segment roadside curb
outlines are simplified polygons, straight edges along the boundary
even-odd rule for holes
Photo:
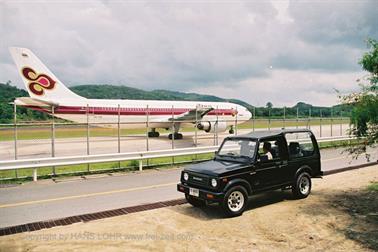
[[[73,216],[51,220],[35,222],[13,226],[8,227],[0,228],[0,236],[10,235],[19,233],[28,232],[60,226],[64,226],[76,223],[85,222],[113,217],[138,212],[166,207],[171,206],[181,205],[186,203],[186,199],[176,199],[172,200],[153,203],[134,206],[92,213]],[[329,171],[324,171],[323,175],[326,176],[348,171],[376,165],[378,164],[378,161],[363,164],[350,166]]]
[[[9,227],[1,228],[0,231],[0,236],[10,235],[19,233],[28,232],[60,226],[64,226],[76,223],[82,222],[86,222],[128,214],[138,212],[172,206],[180,205],[186,203],[186,199],[176,199],[172,200],[140,205],[99,212],[61,218],[24,224]]]
[[[358,169],[370,166],[377,165],[378,165],[378,160],[375,162],[371,162],[357,165],[347,166],[349,167],[340,168],[328,171],[324,171],[323,174],[325,176],[330,175],[347,171]]]

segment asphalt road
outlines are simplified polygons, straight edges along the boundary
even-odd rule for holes
[[[147,203],[151,203],[166,200],[181,198],[184,196],[180,193],[176,192],[176,184],[178,181],[181,168],[174,169],[145,171],[141,173],[117,174],[90,176],[85,179],[81,178],[71,178],[55,182],[51,180],[43,180],[36,182],[31,182],[20,186],[4,188],[0,188],[0,227],[4,227],[39,221],[107,210]],[[340,149],[327,149],[321,151],[322,159],[322,171],[346,167],[347,166],[366,163],[366,159],[362,157],[357,160],[353,160],[345,154],[341,153]],[[378,159],[378,149],[368,150],[372,154],[370,162]]]
[[[52,143],[51,139],[35,139],[31,140],[18,140],[17,147],[17,159],[48,157],[52,157]],[[86,138],[59,138],[55,140],[55,157],[78,155],[87,155],[87,145]],[[194,132],[183,132],[184,139],[173,141],[167,138],[168,133],[164,130],[159,138],[150,138],[148,141],[149,150],[171,149],[173,144],[175,148],[195,147],[195,141]],[[114,153],[118,152],[118,137],[90,137],[89,146],[89,154],[99,154]],[[120,146],[121,152],[145,151],[147,147],[147,141],[145,135],[130,135],[121,137]],[[15,158],[15,145],[14,141],[0,141],[0,160],[10,160]],[[202,131],[198,131],[197,146],[205,146],[216,145],[216,137],[214,134],[206,133]],[[331,136],[331,129],[330,125],[322,125],[322,133],[320,136],[320,126],[312,126],[311,129],[317,137],[327,137]],[[349,127],[347,124],[343,124],[340,132],[340,125],[333,125],[332,136],[346,135]],[[230,134],[227,133],[218,133],[218,143],[220,144],[223,139]],[[241,134],[250,133],[252,129],[241,129],[236,133]],[[265,129],[255,129],[258,130],[267,130]]]

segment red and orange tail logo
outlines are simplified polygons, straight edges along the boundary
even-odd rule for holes
[[[45,89],[46,89],[50,90],[54,88],[56,83],[52,78],[45,74],[37,74],[36,71],[29,67],[24,67],[22,70],[22,75],[28,80],[29,80],[28,86],[31,92],[35,94],[40,96],[44,94]]]

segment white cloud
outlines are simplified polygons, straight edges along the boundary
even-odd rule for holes
[[[280,0],[278,1],[272,1],[272,3],[273,7],[277,10],[278,14],[277,13],[276,19],[278,20],[282,23],[290,23],[294,22],[294,18],[293,20],[288,12],[288,9],[290,2],[289,0]]]
[[[94,1],[73,1],[51,2],[4,1],[0,2],[0,30],[3,35],[0,46],[0,81],[11,80],[21,87],[21,82],[7,50],[8,46],[23,46],[32,49],[55,73],[61,80],[69,85],[95,83],[122,84],[145,89],[168,89],[180,91],[203,90],[220,90],[215,95],[225,95],[243,99],[250,103],[271,101],[276,104],[294,103],[301,100],[319,104],[328,104],[335,101],[333,94],[318,96],[324,90],[318,85],[312,85],[305,77],[310,76],[318,83],[325,83],[345,89],[351,88],[339,83],[353,83],[354,79],[350,79],[359,69],[357,62],[364,49],[363,36],[376,34],[372,28],[375,23],[374,2],[361,1],[340,7],[339,0],[327,5],[309,2],[303,5],[297,2],[277,1],[191,2],[148,2]],[[269,86],[273,93],[279,91],[283,95],[271,96],[265,95],[265,91],[254,86],[254,90],[261,101],[256,101],[254,96],[248,96],[242,87],[249,87],[246,83],[257,80],[264,81],[264,86]],[[287,101],[290,95],[280,78],[286,75],[296,86],[298,95],[303,85],[309,91]],[[322,17],[330,13],[338,19]],[[358,39],[352,37],[358,29]],[[342,18],[343,13],[347,13],[349,18]],[[326,81],[323,76],[329,77],[331,81]]]
[[[311,72],[299,70],[273,70],[270,76],[258,78],[251,78],[240,82],[236,84],[213,87],[203,87],[192,89],[191,92],[198,92],[208,94],[218,94],[224,97],[229,98],[238,97],[243,100],[248,101],[257,106],[264,106],[268,101],[272,102],[274,106],[293,106],[300,101],[317,105],[333,105],[338,102],[337,94],[336,90],[340,90],[342,94],[356,90],[356,80],[361,76],[361,72],[335,73],[331,73]]]

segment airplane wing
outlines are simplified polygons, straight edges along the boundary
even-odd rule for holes
[[[197,105],[197,107],[179,115],[175,116],[172,119],[172,116],[163,119],[159,119],[158,123],[159,122],[171,122],[173,121],[178,122],[182,121],[181,122],[187,121],[185,122],[192,121],[193,123],[197,120],[201,120],[202,118],[203,117],[211,111],[215,109],[210,106],[200,105]]]
[[[195,109],[190,110],[173,118],[172,117],[167,120],[172,121],[191,121],[195,122],[197,118],[198,121],[208,113],[213,110],[215,110],[211,107],[207,106],[206,107],[202,106],[197,106],[197,108]]]

